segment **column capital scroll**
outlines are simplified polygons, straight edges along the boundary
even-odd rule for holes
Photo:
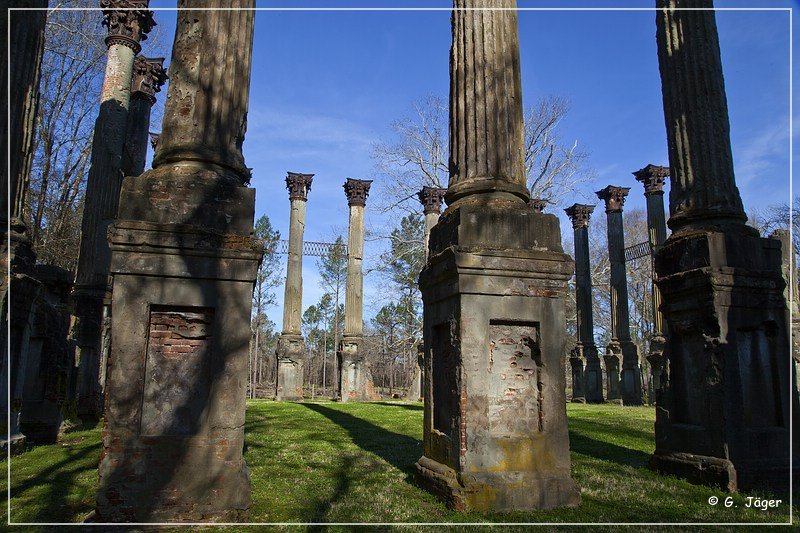
[[[166,71],[163,66],[164,58],[148,58],[141,56],[137,56],[134,61],[133,74],[131,86],[131,97],[137,96],[147,99],[152,104],[156,102],[155,94],[159,92],[168,78]]]
[[[545,200],[538,198],[531,198],[528,204],[535,213],[543,213],[544,209],[545,209],[548,202]]]

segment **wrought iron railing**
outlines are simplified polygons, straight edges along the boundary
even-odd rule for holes
[[[303,244],[303,256],[322,256],[328,254],[331,248],[338,245],[335,243],[305,241]],[[288,254],[288,240],[280,240],[275,253],[282,254]],[[347,245],[343,243],[339,245],[342,247],[342,252],[345,256],[347,253]]]

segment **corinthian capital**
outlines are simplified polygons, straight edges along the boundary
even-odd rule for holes
[[[314,174],[306,174],[287,172],[286,182],[286,186],[289,192],[290,201],[298,199],[299,200],[307,201],[307,195],[311,188],[312,181]]]
[[[155,94],[160,91],[162,86],[168,77],[163,66],[164,58],[146,58],[141,56],[137,56],[134,63],[131,91],[131,95],[138,95],[150,100],[151,103],[155,103]]]
[[[424,214],[435,213],[440,213],[442,204],[446,189],[434,187],[424,186],[421,191],[418,192],[418,197],[423,207]]]
[[[348,206],[365,206],[372,180],[360,180],[348,178],[343,187],[348,200]]]
[[[543,213],[544,209],[545,209],[548,202],[542,199],[538,198],[531,198],[528,204],[535,213]]]
[[[591,215],[595,206],[576,203],[570,207],[566,208],[565,211],[572,223],[574,229],[578,229],[584,227],[588,227]]]
[[[615,186],[610,185],[596,193],[599,198],[605,202],[606,213],[617,212],[621,212],[627,195],[628,195],[630,188]]]
[[[132,48],[136,54],[141,50],[140,41],[147,39],[146,34],[150,32],[156,24],[153,17],[153,12],[147,9],[149,5],[149,0],[100,0],[100,6],[103,12],[103,25],[108,27],[108,35],[105,40],[105,44],[109,47],[115,44],[119,44]]]
[[[670,169],[667,167],[648,164],[647,166],[637,171],[633,172],[636,180],[642,182],[645,188],[645,195],[648,195],[656,193],[663,193],[663,187],[666,179],[670,173]]]

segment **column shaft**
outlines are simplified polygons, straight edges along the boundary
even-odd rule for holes
[[[624,254],[625,243],[624,239],[623,220],[621,212],[612,212],[607,214],[607,227],[608,249],[610,264],[610,284],[611,306],[612,338],[620,342],[630,340],[629,316],[627,281]]]
[[[480,192],[485,200],[496,197],[527,202],[530,196],[526,184],[522,95],[519,60],[518,20],[515,0],[455,0],[452,21],[455,37],[451,49],[451,74],[450,97],[454,110],[450,115],[450,177],[447,194],[447,204],[452,207],[461,199]],[[466,10],[470,8],[500,8],[504,10]]]
[[[348,252],[347,275],[346,279],[344,336],[361,336],[363,332],[363,268],[364,216],[364,206],[358,205],[351,205],[349,211]]]
[[[163,65],[163,58],[157,58],[149,59],[141,56],[137,56],[134,63],[134,69],[131,84],[131,96],[127,121],[127,127],[121,164],[122,176],[137,176],[144,172],[146,160],[150,123],[151,110],[156,101],[155,96],[167,78]]]
[[[302,308],[302,267],[303,243],[307,198],[312,182],[313,174],[301,174],[289,172],[287,176],[286,183],[290,199],[290,218],[289,241],[284,301],[283,329],[276,348],[277,374],[275,400],[301,400],[303,396],[303,361],[305,357],[305,344],[301,332]]]
[[[290,220],[287,271],[284,300],[283,333],[300,335],[301,331],[302,305],[302,271],[303,239],[306,211],[306,200],[294,199],[290,203]]]
[[[105,312],[102,305],[111,297],[110,267],[111,255],[107,239],[108,229],[117,215],[122,178],[122,162],[130,100],[134,58],[141,48],[139,43],[155,24],[147,7],[150,0],[100,0],[104,11],[104,24],[109,28],[107,60],[100,100],[100,110],[94,127],[90,167],[88,173],[81,229],[80,249],[73,293],[74,325],[78,371],[77,411],[80,416],[90,419],[98,418],[102,409],[101,356],[102,318]]]
[[[659,61],[671,173],[670,206],[670,227],[675,231],[685,227],[711,227],[721,224],[747,221],[735,181],[730,141],[729,122],[719,45],[712,0],[657,0],[657,32]],[[698,10],[677,11],[672,8],[702,8]],[[689,106],[693,109],[691,113],[684,113]]]
[[[620,386],[623,405],[642,405],[642,379],[640,370],[638,349],[631,339],[630,332],[627,281],[624,252],[625,247],[622,208],[630,188],[609,186],[597,192],[598,197],[605,201],[607,217],[607,228],[608,250],[610,265],[610,288],[612,339],[606,349],[609,357],[622,355],[622,373]],[[607,374],[612,374],[613,363],[607,366]],[[609,391],[611,382],[614,376],[609,376]]]

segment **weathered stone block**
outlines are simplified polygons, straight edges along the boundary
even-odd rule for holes
[[[569,451],[565,406],[564,345],[566,341],[564,299],[573,263],[560,247],[556,216],[534,213],[526,208],[497,210],[487,206],[469,206],[444,215],[432,233],[431,258],[420,278],[425,308],[425,379],[424,456],[416,463],[419,480],[455,509],[498,512],[580,504],[580,494],[569,473]],[[450,247],[444,247],[447,238],[456,240]]]
[[[790,409],[794,410],[795,424],[800,410],[791,373],[788,335],[784,313],[783,282],[780,272],[780,249],[775,241],[758,237],[748,232],[721,232],[699,231],[673,235],[656,255],[657,282],[664,296],[663,310],[669,326],[670,334],[666,378],[659,400],[656,423],[656,450],[650,464],[660,471],[686,477],[693,481],[717,485],[726,490],[749,489],[765,485],[779,491],[788,489],[790,448],[797,452],[797,443],[790,440]]]

